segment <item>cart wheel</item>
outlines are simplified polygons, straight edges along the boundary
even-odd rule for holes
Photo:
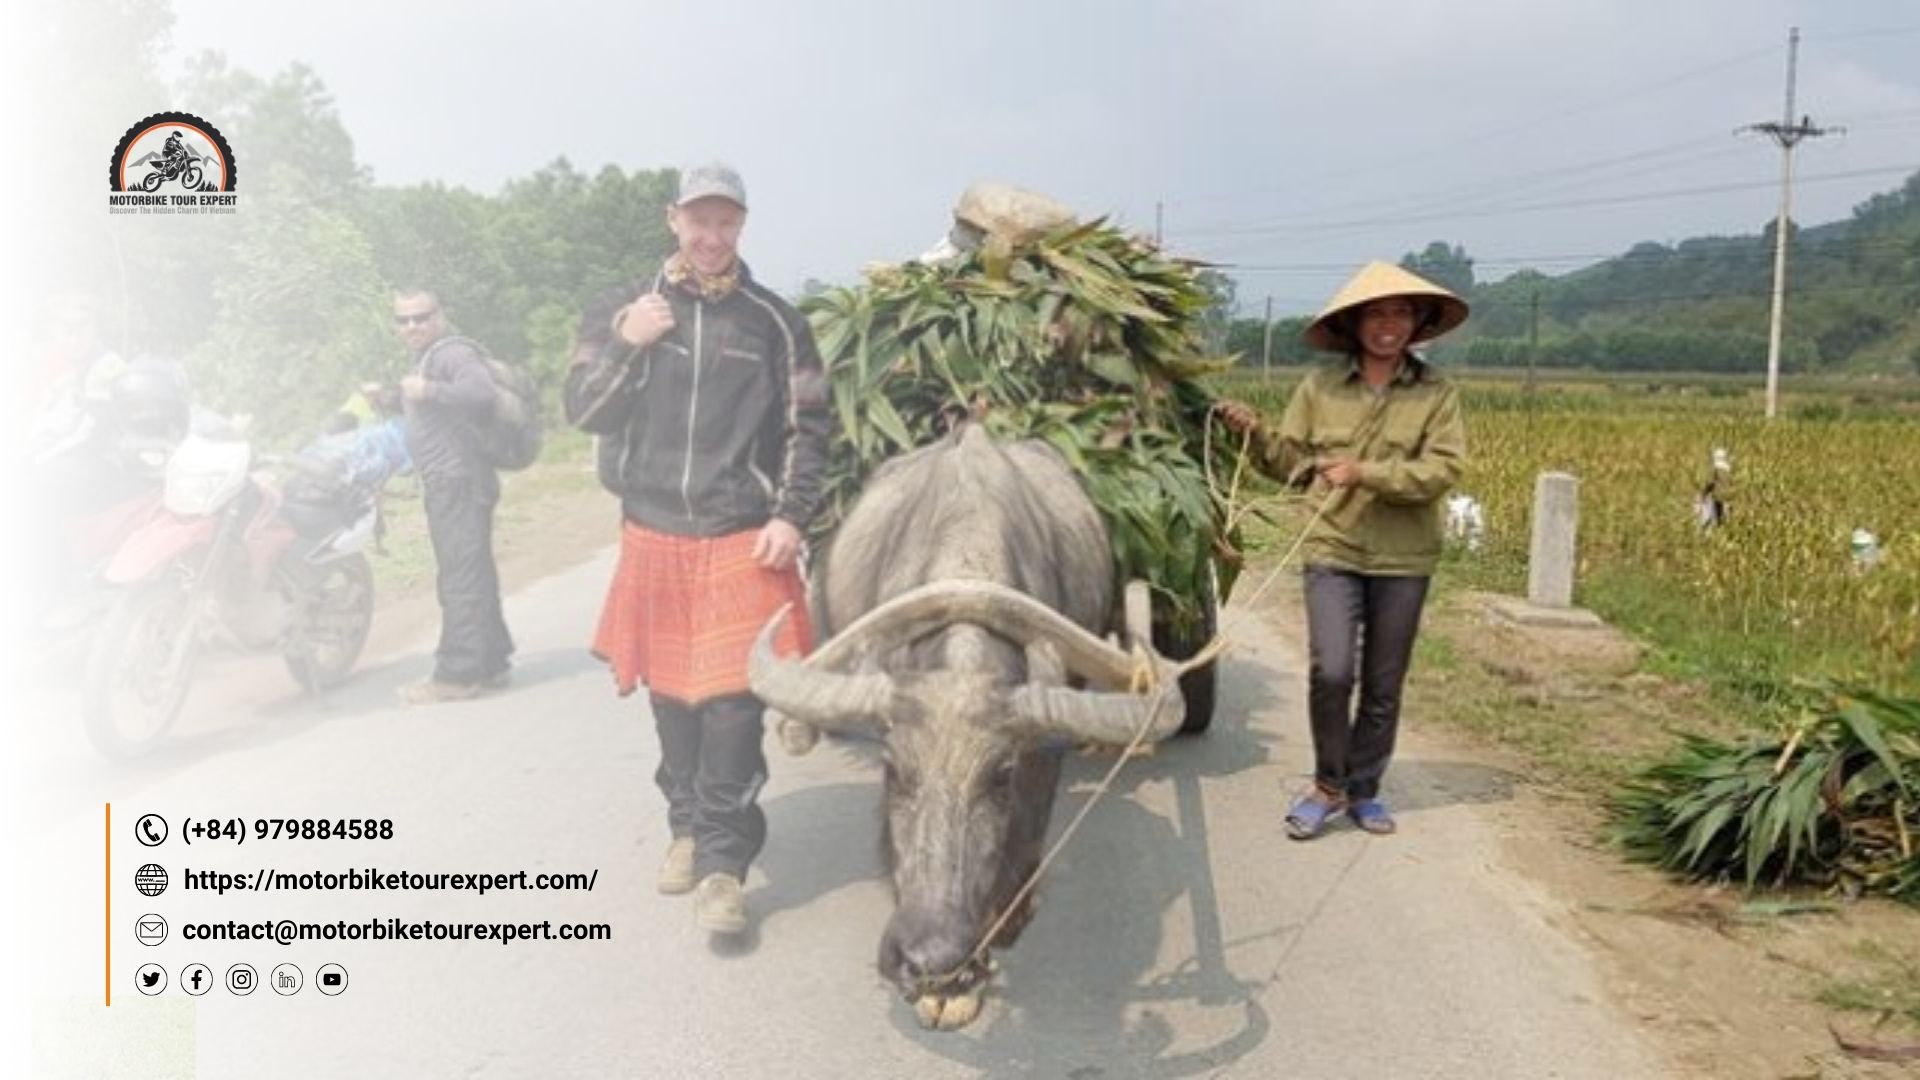
[[[1176,633],[1172,627],[1164,623],[1154,624],[1152,640],[1158,652],[1174,661],[1184,661],[1194,656],[1210,642],[1218,630],[1218,593],[1217,574],[1210,565],[1208,576],[1198,600],[1201,607],[1201,619],[1189,633]],[[1179,734],[1197,734],[1205,732],[1213,719],[1217,685],[1218,661],[1211,661],[1181,676],[1180,684],[1186,712]]]

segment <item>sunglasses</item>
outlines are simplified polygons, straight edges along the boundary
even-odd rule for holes
[[[424,325],[430,321],[438,314],[437,310],[419,314],[397,314],[394,318],[395,325],[403,328]]]

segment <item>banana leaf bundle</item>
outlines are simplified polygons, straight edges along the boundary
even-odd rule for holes
[[[1213,398],[1198,380],[1231,362],[1204,356],[1201,320],[1214,301],[1196,268],[1099,221],[1063,225],[1022,243],[991,235],[979,249],[939,263],[909,263],[871,268],[860,286],[832,289],[803,301],[823,357],[839,428],[830,463],[827,500],[815,528],[816,540],[832,533],[874,469],[891,456],[936,442],[961,422],[981,423],[998,436],[1045,438],[1076,467],[1108,525],[1118,573],[1150,582],[1182,621],[1191,619],[1216,567],[1222,601],[1239,561],[1237,537],[1224,534],[1225,508],[1208,479],[1209,461],[1224,487],[1238,444],[1206,419]]]
[[[1875,892],[1920,905],[1920,700],[1883,696],[1860,688],[1820,687],[1796,725],[1774,737],[1732,743],[1690,735],[1671,757],[1641,772],[1615,795],[1613,806],[1618,836],[1630,856],[1696,879],[1742,879],[1748,885],[1816,884],[1856,893]]]

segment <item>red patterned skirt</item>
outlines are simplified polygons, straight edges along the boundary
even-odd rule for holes
[[[785,604],[793,609],[775,640],[776,654],[803,657],[813,646],[803,581],[796,569],[770,572],[750,557],[759,529],[715,537],[694,537],[657,533],[628,522],[623,527],[621,555],[593,643],[593,653],[610,664],[619,693],[625,697],[642,684],[657,694],[691,704],[748,691],[747,664],[752,644],[762,627]]]

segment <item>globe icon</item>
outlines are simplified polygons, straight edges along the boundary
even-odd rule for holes
[[[149,863],[139,867],[136,873],[136,887],[141,894],[150,897],[159,895],[166,889],[168,882],[167,872],[159,864]]]

